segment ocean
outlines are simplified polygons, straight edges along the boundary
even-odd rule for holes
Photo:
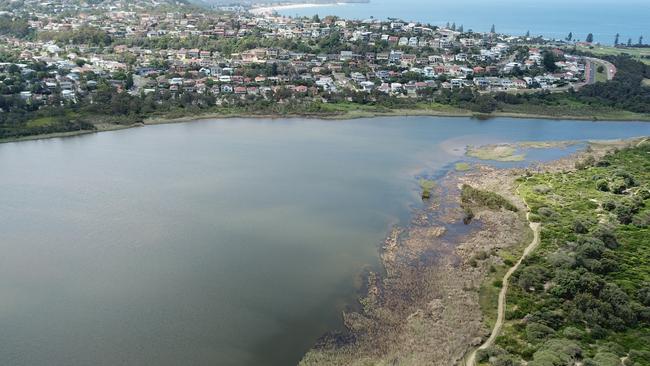
[[[370,0],[370,3],[355,3],[288,9],[278,12],[284,15],[310,16],[317,13],[321,16],[334,15],[351,19],[367,19],[372,17],[380,19],[395,18],[411,21],[427,22],[433,25],[444,26],[448,22],[463,25],[465,30],[487,32],[494,23],[497,32],[515,35],[523,35],[529,31],[531,35],[540,35],[551,38],[562,39],[572,32],[575,40],[585,40],[588,33],[593,33],[595,42],[606,44],[614,44],[615,34],[619,33],[621,42],[626,42],[630,37],[635,44],[643,34],[646,44],[650,39],[650,26],[648,22],[650,11],[650,0],[622,0],[614,2],[606,0],[579,0],[573,1],[551,0],[541,1],[519,0],[495,0],[489,1],[467,0],[446,1],[424,0]]]

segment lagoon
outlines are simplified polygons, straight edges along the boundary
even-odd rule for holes
[[[485,121],[462,118],[420,117],[390,117],[344,121],[289,119],[246,119],[212,120],[152,126],[73,137],[0,144],[0,251],[0,364],[7,365],[236,365],[294,365],[324,331],[341,329],[341,311],[355,303],[364,270],[378,267],[377,250],[392,224],[408,224],[410,211],[419,205],[417,176],[439,176],[460,161],[474,161],[463,156],[464,145],[520,141],[607,139],[650,135],[650,124],[638,122],[588,122],[498,118]],[[530,154],[531,159],[552,159],[568,152],[559,150]]]

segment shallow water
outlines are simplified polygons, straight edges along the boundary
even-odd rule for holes
[[[392,224],[408,222],[409,211],[419,203],[416,175],[438,175],[460,159],[464,145],[525,140],[609,139],[650,134],[650,124],[627,122],[590,122],[498,119],[481,121],[464,118],[394,117],[345,121],[244,119],[218,120],[154,126],[67,138],[0,144],[0,313],[0,365],[179,365],[283,365],[295,363],[323,332],[341,327],[340,311],[355,300],[363,268],[378,266],[377,249]]]

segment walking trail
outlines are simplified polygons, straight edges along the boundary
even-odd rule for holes
[[[533,239],[529,245],[525,248],[523,253],[519,260],[508,270],[503,278],[501,290],[500,289],[498,300],[498,311],[497,318],[489,338],[481,345],[476,349],[472,351],[466,359],[466,366],[476,366],[476,355],[478,350],[485,349],[492,346],[502,327],[505,316],[506,304],[506,295],[510,277],[515,272],[522,262],[538,245],[540,241],[540,223],[535,223],[530,221],[530,212],[529,208],[526,217],[534,234]],[[528,208],[528,206],[524,198],[524,202]]]

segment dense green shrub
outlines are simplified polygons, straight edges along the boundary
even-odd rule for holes
[[[461,190],[461,204],[464,206],[481,206],[496,210],[503,208],[514,212],[518,211],[517,207],[501,196],[496,193],[487,191],[483,191],[464,184]]]
[[[650,144],[608,153],[594,168],[567,173],[550,173],[533,175],[522,182],[520,190],[526,194],[533,211],[542,220],[541,244],[513,276],[509,291],[506,330],[509,337],[497,338],[497,344],[521,360],[529,360],[528,365],[532,366],[588,364],[595,365],[608,365],[617,360],[619,366],[623,357],[627,356],[625,366],[650,365],[650,244],[647,221],[650,212],[643,191],[650,182]],[[594,182],[603,180],[617,192],[602,192]],[[553,186],[553,195],[544,195],[538,186]],[[594,202],[601,202],[602,212]]]

